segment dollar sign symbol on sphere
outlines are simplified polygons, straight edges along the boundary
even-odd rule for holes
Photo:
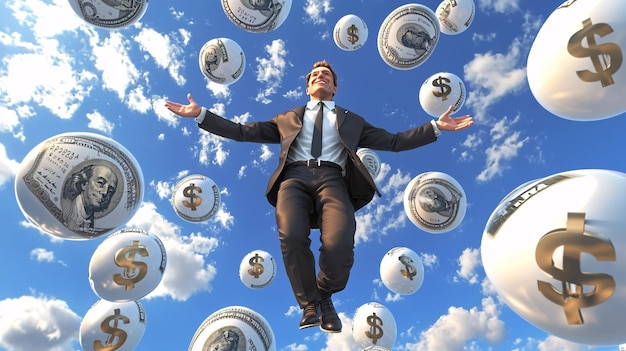
[[[182,203],[184,206],[190,208],[194,212],[198,206],[202,203],[202,197],[198,196],[195,192],[202,193],[202,188],[198,187],[193,183],[191,183],[183,189],[183,193],[184,197],[189,198],[191,201],[183,200]]]
[[[348,39],[347,39],[350,43],[354,45],[359,39],[358,34],[359,31],[357,27],[353,24],[348,28],[347,29]]]
[[[445,77],[439,76],[437,79],[433,80],[432,85],[437,88],[439,88],[439,90],[433,90],[433,95],[436,97],[441,97],[441,101],[446,101],[448,96],[451,92],[451,87],[446,83],[450,83],[450,79],[449,79]]]
[[[255,253],[255,256],[249,259],[249,264],[254,268],[248,269],[248,273],[256,278],[260,278],[259,277],[264,271],[264,266],[257,262],[264,262],[264,259],[257,254],[259,253]]]
[[[125,324],[130,323],[130,318],[120,314],[120,309],[114,309],[114,314],[108,317],[101,323],[100,327],[101,331],[109,335],[103,345],[102,340],[94,340],[94,351],[113,351],[118,349],[126,343],[127,333],[123,330],[118,328],[118,324],[120,320]],[[111,327],[111,321],[113,321],[113,325]]]
[[[582,273],[580,265],[580,258],[582,251],[591,254],[599,261],[616,261],[615,249],[610,240],[593,235],[584,232],[585,213],[568,213],[566,228],[554,230],[544,235],[538,242],[535,254],[536,261],[539,267],[550,276],[562,282],[562,291],[557,290],[549,282],[537,281],[539,291],[549,300],[563,307],[569,325],[580,325],[584,323],[580,309],[597,305],[608,299],[613,293],[615,289],[615,281],[610,275],[599,273]],[[555,250],[563,246],[563,260],[561,268],[556,267],[552,258]],[[594,287],[593,291],[587,292],[582,291],[585,285]]]
[[[139,241],[135,240],[132,245],[124,247],[117,252],[114,259],[115,264],[120,267],[124,268],[123,274],[117,273],[113,275],[113,281],[120,286],[125,285],[125,290],[129,290],[135,287],[135,284],[143,279],[147,273],[148,267],[144,262],[136,262],[134,259],[136,253],[143,257],[150,256],[145,246],[139,246]]]
[[[590,17],[582,22],[583,28],[570,37],[567,47],[568,52],[573,56],[579,58],[589,57],[591,59],[595,72],[588,70],[575,71],[579,78],[586,82],[591,82],[600,81],[603,87],[615,84],[612,75],[616,73],[621,66],[623,57],[620,47],[614,43],[606,43],[598,45],[595,40],[595,35],[603,37],[613,32],[613,28],[608,23],[592,24]],[[588,47],[583,47],[582,42],[585,38]]]
[[[367,317],[367,323],[370,327],[370,329],[364,333],[366,336],[371,339],[373,344],[377,344],[377,341],[383,337],[383,331],[382,327],[383,323],[382,319],[373,312],[372,315]]]
[[[415,266],[412,265],[413,261],[410,257],[403,255],[402,255],[398,257],[399,261],[405,266],[406,270],[400,270],[403,276],[408,279],[411,280],[417,275],[417,271],[415,267]]]

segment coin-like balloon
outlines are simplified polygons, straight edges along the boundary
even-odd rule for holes
[[[359,17],[353,14],[348,14],[339,19],[335,25],[333,35],[335,44],[341,49],[345,51],[352,51],[360,49],[366,43],[368,36],[368,29],[366,23]]]
[[[380,264],[380,274],[383,284],[390,290],[397,294],[408,295],[415,293],[422,285],[424,278],[424,267],[422,261],[416,252],[406,247],[395,247],[388,251],[383,257]]]
[[[245,70],[246,61],[244,52],[239,44],[233,40],[228,38],[215,38],[206,42],[201,49],[199,53],[199,64],[202,74],[208,79],[218,84],[225,85],[233,84],[241,78]]]
[[[374,150],[367,148],[360,148],[357,152],[357,154],[369,172],[372,178],[376,178],[380,172],[381,168],[381,161],[378,155]]]
[[[174,188],[172,198],[172,202],[175,212],[180,218],[190,222],[202,222],[208,220],[216,214],[220,206],[221,198],[219,189],[215,182],[209,177],[199,174],[194,174],[185,177],[178,182]]]
[[[430,115],[434,117],[438,117],[446,111],[451,105],[454,112],[458,111],[463,105],[466,98],[466,94],[464,82],[455,74],[448,72],[439,72],[426,79],[420,88],[419,93],[419,101],[423,109]]]
[[[235,24],[239,28],[252,33],[261,33],[270,32],[280,27],[288,17],[292,4],[292,0],[222,0],[221,3],[224,11],[229,20]]]
[[[461,33],[468,29],[472,22],[475,16],[475,5],[474,0],[443,0],[437,8],[435,12],[439,20],[441,32],[448,35],[456,35]]]
[[[118,351],[134,351],[140,342],[144,334],[146,327],[146,313],[141,303],[137,301],[123,302],[112,302],[104,300],[99,300],[87,311],[81,323],[79,333],[79,340],[83,350],[88,351],[113,350]]]
[[[259,289],[267,287],[273,280],[276,274],[276,264],[273,257],[269,252],[262,250],[254,250],[244,256],[241,262],[239,271],[240,279],[245,286],[254,289]]]
[[[395,342],[397,335],[397,330],[395,318],[389,309],[385,306],[377,302],[369,302],[358,307],[354,315],[353,320],[352,336],[357,343],[362,347],[381,346],[391,350]]]
[[[74,132],[60,134],[43,141],[29,152],[20,164],[15,180],[15,191],[18,204],[25,217],[42,231],[61,239],[82,240],[91,239],[113,232],[126,223],[135,214],[142,202],[144,191],[144,179],[138,163],[132,154],[123,146],[115,140],[95,133]]]
[[[148,0],[134,0],[130,1],[118,0],[69,0],[70,5],[78,17],[84,21],[99,28],[110,29],[118,29],[128,27],[141,19],[147,10]]]

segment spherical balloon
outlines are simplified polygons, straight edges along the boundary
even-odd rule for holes
[[[385,63],[394,68],[402,70],[406,70],[416,68],[428,59],[434,50],[439,40],[440,34],[440,24],[434,12],[429,8],[420,4],[405,4],[395,9],[386,17],[381,26],[378,35],[378,50],[381,57]]]
[[[221,200],[221,197],[219,189],[213,180],[203,175],[194,174],[185,177],[178,182],[174,188],[172,199],[172,204],[177,215],[181,218],[189,222],[202,222],[207,220],[214,216],[219,208]]]
[[[258,33],[270,32],[281,26],[288,16],[293,0],[221,0],[222,7],[228,19],[241,29],[249,32]]]
[[[404,247],[397,247],[388,251],[382,259],[380,265],[380,274],[383,284],[390,290],[397,294],[408,295],[412,294],[420,288],[423,282],[424,276],[424,266],[419,256],[411,249]]]
[[[440,24],[441,32],[448,35],[455,35],[464,32],[470,25],[472,23],[475,16],[475,5],[474,0],[443,0],[437,8],[435,12],[439,20]]]
[[[518,314],[532,324],[550,334],[577,343],[593,345],[615,345],[626,342],[626,334],[614,326],[626,324],[626,272],[623,268],[626,255],[626,216],[622,213],[626,196],[626,173],[597,169],[585,169],[564,172],[526,183],[514,190],[498,204],[486,224],[481,243],[481,256],[486,274],[504,301]]]
[[[242,282],[245,286],[255,289],[260,289],[270,285],[276,274],[276,265],[274,259],[271,254],[263,250],[255,250],[245,255],[241,262],[239,274]]]
[[[453,112],[458,111],[464,104],[466,96],[465,86],[462,80],[455,74],[448,72],[440,72],[430,76],[422,85],[419,91],[419,101],[423,109],[431,116],[438,117],[446,111],[451,106],[453,106]]]
[[[109,236],[97,247],[92,256],[89,265],[89,278],[90,284],[97,296],[104,300],[115,302],[135,301],[142,298],[155,289],[161,281],[165,270],[167,261],[166,252],[162,242],[156,235],[140,229],[127,228],[119,231]]]
[[[414,225],[427,232],[435,234],[448,232],[456,228],[462,221],[465,215],[467,205],[467,201],[465,193],[458,181],[448,174],[441,172],[426,172],[417,176],[410,181],[407,186],[404,193],[404,206],[405,212]]]
[[[356,311],[353,320],[353,325],[352,334],[355,341],[362,347],[381,346],[391,350],[395,343],[397,332],[396,324],[394,316],[388,308],[381,304],[376,302],[370,302],[360,306]]]
[[[217,84],[226,85],[232,84],[239,80],[245,71],[245,55],[238,43],[228,38],[216,38],[210,40],[204,44],[199,53],[199,66],[204,76]]]
[[[83,350],[88,351],[113,350],[118,351],[130,351],[134,350],[142,338],[146,327],[146,315],[142,305],[138,301],[122,302],[112,302],[103,300],[99,300],[88,310],[81,322],[79,334],[80,343]]]
[[[368,39],[368,29],[366,23],[359,17],[353,14],[348,14],[338,20],[334,28],[334,40],[336,45],[341,49],[345,51],[353,51],[362,47]]]
[[[362,148],[357,150],[357,154],[362,162],[368,170],[372,178],[376,178],[380,172],[381,168],[381,161],[378,155],[375,151],[368,148]]]
[[[537,34],[529,52],[527,63],[527,74],[529,86],[534,97],[546,110],[555,115],[569,120],[586,121],[606,119],[626,112],[626,67],[623,67],[626,44],[626,19],[623,15],[626,11],[626,2],[618,0],[580,0],[567,1],[558,7],[546,20]]]
[[[115,140],[97,134],[76,132],[60,134],[45,140],[31,150],[21,162],[15,178],[15,191],[18,204],[25,217],[40,230],[58,238],[76,240],[87,240],[111,233],[127,222],[135,214],[142,202],[144,191],[144,180],[139,164],[130,152]]]
[[[79,18],[85,22],[100,28],[109,29],[116,29],[129,27],[143,17],[146,11],[148,4],[148,0],[120,1],[122,0],[69,0],[70,5]]]
[[[257,312],[249,308],[241,306],[231,306],[218,310],[205,319],[196,331],[187,351],[223,350],[241,350],[276,351],[276,344],[273,331],[265,318]]]

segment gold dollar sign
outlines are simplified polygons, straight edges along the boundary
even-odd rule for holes
[[[433,80],[432,85],[437,88],[439,88],[439,91],[435,90],[433,90],[433,95],[436,97],[442,97],[441,101],[446,101],[448,96],[451,92],[451,86],[445,83],[450,83],[450,79],[440,76],[437,79]]]
[[[113,281],[120,286],[125,285],[125,290],[129,290],[135,287],[135,284],[143,279],[147,273],[148,268],[146,264],[142,262],[134,262],[135,254],[138,254],[143,257],[149,256],[149,253],[145,246],[139,246],[139,241],[135,240],[131,246],[126,246],[118,251],[115,256],[114,261],[117,266],[124,268],[123,274],[117,273],[113,275]]]
[[[377,316],[374,311],[370,316],[367,317],[367,323],[370,327],[370,329],[364,333],[367,337],[372,339],[372,344],[377,344],[377,341],[382,338],[384,333],[382,328],[383,322],[381,318]]]
[[[595,35],[603,37],[613,32],[613,28],[608,23],[592,24],[590,17],[582,22],[583,28],[570,37],[567,47],[569,53],[573,56],[579,58],[589,57],[591,59],[595,72],[588,70],[575,71],[579,78],[586,82],[591,82],[600,81],[603,87],[615,84],[612,75],[618,71],[622,63],[622,53],[620,47],[614,43],[606,43],[598,45],[595,40]],[[586,39],[588,48],[583,47],[582,42]]]
[[[347,29],[348,38],[347,40],[354,45],[359,39],[358,34],[359,31],[357,27],[353,24],[348,28]]]
[[[126,343],[127,333],[123,330],[118,328],[118,323],[120,320],[125,324],[130,323],[130,319],[127,317],[120,314],[120,309],[115,309],[113,315],[109,316],[101,323],[100,327],[101,331],[109,335],[103,345],[102,340],[94,340],[94,351],[113,351],[118,349]],[[113,325],[111,326],[111,321],[113,321]]]
[[[585,213],[568,213],[566,228],[554,230],[544,235],[538,242],[535,254],[536,261],[539,267],[550,276],[562,282],[562,291],[557,290],[549,282],[537,281],[539,291],[549,300],[563,307],[569,325],[579,325],[584,323],[580,309],[597,305],[608,299],[613,293],[615,289],[615,281],[610,275],[598,273],[582,273],[580,265],[580,258],[582,251],[591,254],[599,261],[616,261],[615,249],[610,240],[593,235],[584,232]],[[556,267],[552,258],[555,250],[563,246],[563,260],[561,268]],[[585,293],[582,288],[586,286],[594,286],[593,290]]]
[[[412,265],[413,261],[410,257],[403,255],[402,255],[398,257],[399,261],[405,266],[406,270],[400,270],[403,276],[408,279],[411,280],[417,275],[417,271],[415,267],[415,266]]]
[[[189,183],[191,184],[183,189],[183,195],[191,200],[189,201],[183,199],[182,203],[185,207],[189,207],[194,212],[198,206],[202,203],[202,197],[198,196],[194,191],[199,192],[197,193],[202,193],[202,188],[198,187],[193,183]]]
[[[264,262],[264,259],[257,254],[259,253],[255,253],[255,256],[249,259],[249,264],[254,268],[248,269],[248,273],[256,278],[260,278],[259,277],[264,271],[264,266],[257,262]]]

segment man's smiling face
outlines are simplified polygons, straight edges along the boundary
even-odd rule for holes
[[[307,87],[306,92],[312,99],[319,100],[332,100],[333,95],[336,93],[336,87],[333,75],[330,69],[326,67],[316,67],[308,75]]]

